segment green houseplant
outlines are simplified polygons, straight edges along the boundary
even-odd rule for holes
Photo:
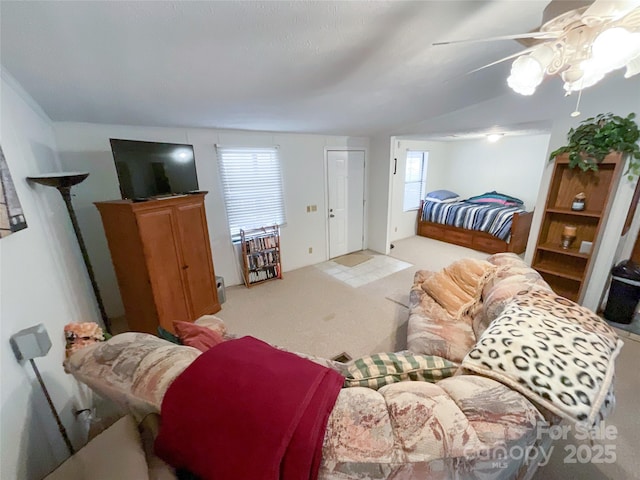
[[[615,151],[629,154],[630,158],[629,169],[625,172],[630,180],[640,174],[640,147],[637,143],[640,137],[640,131],[634,119],[636,113],[631,113],[626,117],[622,117],[608,113],[586,119],[576,128],[570,128],[567,138],[570,143],[550,153],[550,161],[560,154],[569,153],[569,168],[579,168],[584,171],[592,170],[597,171],[599,163],[611,152]]]

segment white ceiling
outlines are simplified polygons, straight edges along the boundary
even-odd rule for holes
[[[522,49],[516,41],[431,47],[435,41],[526,32],[539,26],[546,1],[274,1],[120,1],[44,2],[3,0],[0,4],[0,62],[54,121],[68,121],[151,126],[185,126],[349,135],[400,134],[441,134],[509,126],[512,130],[535,131],[548,125],[563,94],[559,80],[550,80],[534,97],[523,97],[511,92],[506,85],[508,62],[470,75],[464,73]]]

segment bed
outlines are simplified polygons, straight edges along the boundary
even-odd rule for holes
[[[502,252],[524,253],[534,212],[526,212],[521,201],[517,202],[503,199],[518,199],[494,192],[486,193],[463,201],[456,198],[430,200],[428,196],[422,201],[418,213],[417,235],[423,236],[492,254]]]

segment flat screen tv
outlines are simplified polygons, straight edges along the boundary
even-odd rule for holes
[[[121,194],[123,199],[137,199],[182,194],[198,190],[198,184],[195,163],[194,153],[192,145],[138,141],[118,139],[110,139],[111,146],[119,181]]]

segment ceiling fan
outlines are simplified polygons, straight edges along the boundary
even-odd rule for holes
[[[640,73],[640,0],[596,0],[584,1],[552,0],[544,10],[542,24],[538,31],[486,38],[438,42],[432,45],[485,42],[501,40],[517,40],[529,47],[524,50],[473,70],[472,73],[515,58],[507,83],[515,91],[523,95],[532,95],[545,76],[558,74],[563,78],[566,94],[584,89],[597,83],[609,72],[626,66],[625,79]]]

